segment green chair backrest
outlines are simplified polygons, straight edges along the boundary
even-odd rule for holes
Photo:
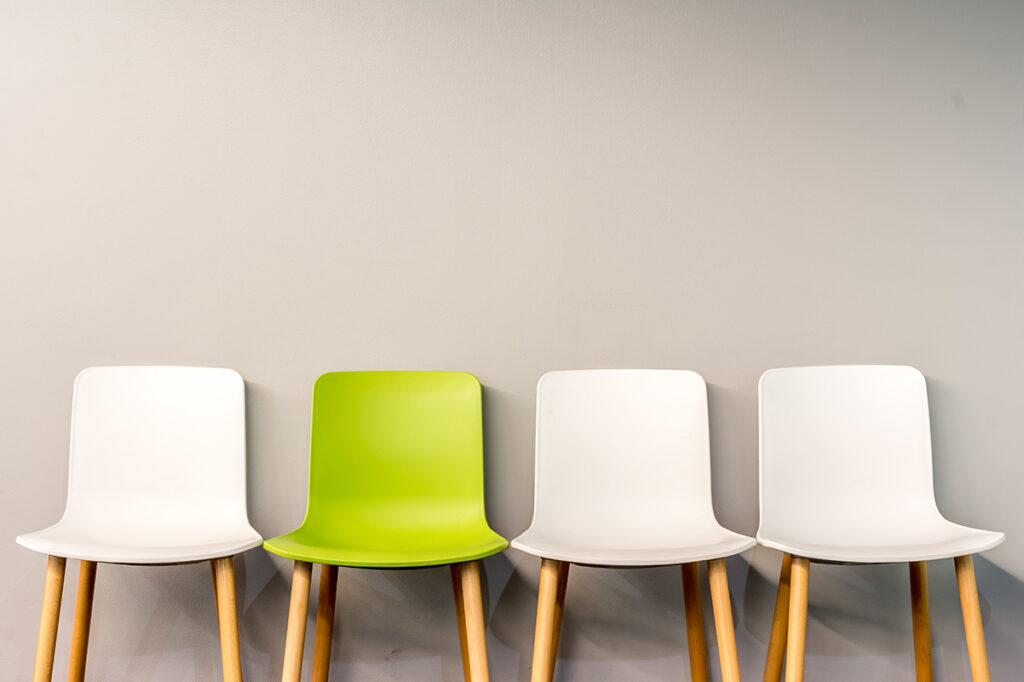
[[[312,417],[309,493],[305,527],[328,530],[340,524],[372,533],[372,528],[434,529],[485,525],[481,393],[479,381],[471,374],[451,372],[387,371],[383,372],[330,372],[319,377],[314,385]]]

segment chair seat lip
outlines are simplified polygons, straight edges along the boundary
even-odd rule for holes
[[[1005,533],[967,528],[970,532],[948,540],[916,543],[895,543],[870,546],[862,545],[832,545],[775,539],[757,533],[757,543],[765,547],[778,550],[791,555],[816,561],[854,564],[897,563],[936,560],[980,553],[992,549],[1005,541]]]
[[[399,549],[387,550],[317,545],[293,541],[285,543],[276,542],[292,534],[267,539],[262,545],[266,551],[288,559],[323,564],[357,568],[411,568],[448,565],[481,559],[501,552],[508,548],[508,541],[497,534],[480,542],[467,545],[434,548],[412,551]]]
[[[757,545],[755,539],[723,529],[726,534],[719,541],[688,545],[686,544],[628,548],[623,548],[571,545],[546,541],[542,538],[531,538],[532,533],[528,531],[511,541],[510,547],[538,557],[583,565],[607,567],[637,567],[673,565],[718,559],[736,555]]]
[[[17,536],[16,543],[35,552],[73,559],[109,563],[140,565],[178,564],[202,561],[230,556],[258,547],[262,542],[262,537],[251,528],[249,533],[240,533],[236,536],[223,536],[215,539],[198,537],[195,544],[172,544],[145,546],[103,542],[77,537],[74,533],[50,532],[55,526],[44,530]]]

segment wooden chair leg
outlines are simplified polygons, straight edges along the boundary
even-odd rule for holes
[[[327,682],[329,675],[336,601],[338,566],[321,563],[320,570],[320,586],[317,609],[312,672],[312,682]]]
[[[465,606],[462,587],[461,572],[457,564],[451,564],[450,568],[454,597],[462,664],[465,682],[470,682],[470,667],[466,620]]]
[[[48,556],[43,602],[37,644],[34,672],[33,678],[34,682],[47,682],[51,679],[54,659],[54,655],[61,603],[66,561],[64,557]]]
[[[221,648],[223,677],[226,682],[242,682],[239,645],[233,557],[229,556],[211,560],[215,576],[214,580]]]
[[[927,575],[927,562],[909,562],[912,610],[916,677],[917,682],[931,682],[933,678]]]
[[[684,609],[686,625],[688,653],[691,673],[691,680],[695,682],[706,681],[708,677],[704,626],[699,577],[699,564],[695,561],[681,566],[684,600]]]
[[[780,682],[786,651],[786,643],[788,632],[788,622],[790,591],[790,581],[792,558],[789,554],[784,554],[781,569],[768,648],[764,678],[764,682]]]
[[[973,682],[990,682],[990,674],[979,602],[976,585],[972,555],[967,555],[954,558],[957,581],[961,603]]]
[[[214,562],[212,559],[209,563],[212,585],[213,585],[214,601],[217,610],[218,624],[220,619],[220,604],[218,592],[217,577],[216,567]]]
[[[535,632],[535,636],[531,674],[531,682],[550,682],[553,676],[557,654],[557,649],[569,567],[567,562],[542,558]]]
[[[554,616],[551,631],[550,649],[552,664],[556,660],[559,643],[564,610],[565,599],[567,590],[567,583],[570,564],[567,562],[560,562],[557,581],[557,587],[554,608]],[[551,674],[553,675],[553,664]]]
[[[808,583],[809,573],[809,562],[807,558],[793,557],[791,565],[786,666],[786,682],[799,682],[803,681],[807,612]]]
[[[311,563],[297,560],[294,565],[291,592],[282,678],[282,682],[300,682],[301,673],[312,567]]]
[[[456,603],[460,601],[459,593],[461,593],[461,603],[465,632],[465,650],[464,663],[468,663],[468,672],[467,679],[471,682],[488,682],[489,676],[486,647],[485,627],[480,570],[480,560],[454,564],[453,568],[456,572],[460,586],[456,593]]]
[[[719,558],[708,562],[708,568],[713,610],[715,620],[717,641],[723,682],[740,682],[740,675],[734,627],[731,609],[731,603],[725,563],[724,559]]]
[[[96,562],[81,560],[79,568],[79,572],[68,674],[68,682],[80,682],[84,679],[93,603],[96,569]]]

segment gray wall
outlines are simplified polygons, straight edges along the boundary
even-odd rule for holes
[[[528,526],[531,506],[534,385],[541,373],[554,368],[653,367],[697,369],[710,384],[715,504],[722,523],[747,534],[756,530],[756,381],[772,366],[824,363],[908,363],[930,380],[939,506],[955,521],[1008,532],[1009,541],[977,562],[982,604],[995,678],[1014,679],[1024,665],[1024,552],[1021,324],[1024,276],[1024,5],[1019,3],[369,2],[220,2],[0,2],[0,372],[0,534],[5,567],[0,615],[0,670],[23,680],[31,671],[45,560],[13,544],[14,535],[55,522],[63,507],[72,378],[85,365],[150,363],[229,366],[248,380],[250,519],[268,537],[297,526],[304,508],[309,402],[314,377],[335,369],[447,369],[475,372],[485,386],[488,512],[495,528],[510,537]],[[207,568],[194,566],[143,569],[100,566],[89,670],[93,679],[217,679],[219,651]],[[675,569],[617,571],[573,568],[557,677],[578,680],[687,679],[681,589]],[[337,680],[456,680],[461,674],[449,580],[443,568],[408,572],[342,571],[334,671]],[[906,567],[813,567],[807,679],[912,679],[911,632]],[[486,561],[491,669],[496,680],[528,679],[538,560],[510,552]],[[289,566],[255,549],[240,564],[242,655],[249,679],[273,679],[281,670]],[[759,679],[780,558],[757,549],[729,562],[742,672]],[[969,679],[951,562],[934,562],[930,579],[937,679]],[[76,571],[69,568],[57,668],[65,670]]]

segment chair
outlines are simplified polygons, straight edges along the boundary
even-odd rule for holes
[[[467,680],[488,680],[488,675],[479,560],[507,548],[507,541],[490,529],[485,518],[480,383],[471,374],[447,372],[331,372],[318,377],[313,392],[308,504],[305,518],[298,530],[267,540],[263,546],[272,553],[295,560],[282,680],[300,680],[312,565],[321,563],[312,680],[324,681],[328,677],[337,583],[337,567],[398,568],[451,565],[464,672]]]
[[[97,563],[152,565],[210,561],[220,630],[224,679],[241,680],[235,595],[233,556],[262,542],[247,520],[244,385],[239,373],[226,369],[179,367],[100,367],[83,370],[75,380],[72,414],[68,493],[64,515],[54,526],[16,538],[23,547],[49,555],[34,674],[35,681],[51,679],[66,559],[80,560],[68,679],[81,681],[84,676]]]
[[[608,567],[682,565],[682,579],[692,679],[708,679],[698,570],[699,562],[707,561],[723,679],[740,680],[724,557],[732,556],[755,545],[754,540],[719,526],[712,507],[706,386],[699,375],[690,371],[633,370],[554,371],[543,376],[538,384],[535,492],[533,522],[510,546],[542,558],[532,671],[533,682],[552,680],[570,564]]]
[[[1004,534],[960,526],[943,518],[936,505],[933,488],[929,417],[925,378],[916,368],[898,366],[833,366],[775,369],[767,371],[760,379],[760,525],[757,535],[759,544],[785,552],[773,619],[765,675],[766,682],[778,682],[786,658],[786,681],[793,682],[803,678],[809,561],[862,564],[909,562],[917,680],[932,679],[926,561],[954,557],[973,680],[990,679],[971,555],[994,547],[1004,541]]]

